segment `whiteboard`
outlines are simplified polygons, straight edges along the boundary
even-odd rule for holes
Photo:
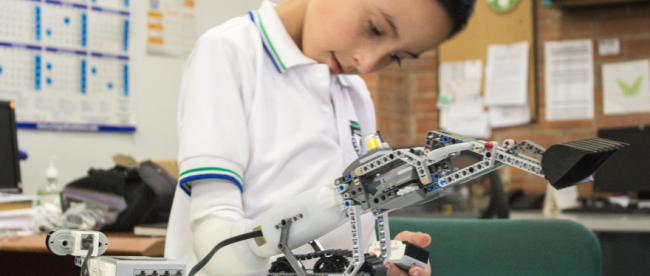
[[[132,132],[136,130],[129,83],[129,25],[130,19],[129,0],[1,0],[0,5],[0,99],[16,101],[17,128],[47,130]]]

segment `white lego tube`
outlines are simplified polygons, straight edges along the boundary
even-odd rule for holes
[[[456,152],[460,152],[465,150],[469,150],[475,145],[473,145],[469,143],[460,143],[462,144],[451,145],[436,149],[430,152],[427,156],[428,159],[436,161],[443,159],[448,157],[449,154]]]

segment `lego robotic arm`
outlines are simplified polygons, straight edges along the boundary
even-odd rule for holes
[[[504,140],[502,147],[495,142],[486,142],[444,131],[430,131],[424,147],[393,149],[376,137],[369,138],[369,152],[355,160],[334,183],[315,188],[297,196],[269,210],[253,220],[242,220],[234,223],[230,230],[231,237],[254,232],[258,236],[241,243],[232,243],[232,252],[244,259],[237,265],[226,265],[218,272],[227,275],[241,275],[262,269],[270,257],[283,253],[290,265],[280,275],[309,275],[291,250],[324,235],[347,221],[351,223],[350,239],[352,240],[351,259],[343,270],[331,273],[339,275],[368,275],[385,274],[385,270],[377,273],[367,269],[369,263],[385,263],[391,255],[390,237],[387,213],[391,210],[423,203],[441,197],[446,189],[486,174],[506,165],[546,178],[554,188],[560,189],[580,183],[586,179],[612,154],[626,144],[598,138],[593,138],[552,146],[547,150],[527,140],[517,143],[513,140]],[[377,218],[380,254],[371,262],[364,254],[360,220],[360,214],[371,211]],[[462,152],[472,152],[483,156],[480,161],[460,170],[453,167],[451,160]],[[201,262],[190,274],[196,273],[207,261]],[[534,157],[526,156],[523,152],[528,152]]]

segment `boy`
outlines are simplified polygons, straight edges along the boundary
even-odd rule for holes
[[[334,180],[346,166],[362,154],[361,138],[376,132],[373,104],[364,82],[357,76],[346,75],[372,73],[395,61],[416,58],[422,53],[435,47],[462,29],[473,10],[474,0],[286,0],[276,6],[267,1],[257,10],[212,29],[201,37],[187,63],[182,83],[178,117],[180,178],[173,205],[166,245],[165,256],[171,259],[186,261],[190,269],[219,242],[229,237],[230,229],[238,220],[255,218],[267,210],[293,196]],[[241,268],[242,273],[251,273],[244,268],[256,260],[241,256],[226,247],[217,253],[199,275],[221,275],[224,266]],[[344,225],[317,240],[327,249],[350,249],[349,224]],[[431,274],[430,268],[413,267],[406,273],[388,262],[389,275],[427,276]],[[425,247],[432,239],[423,233],[402,232],[397,238]],[[365,243],[374,240],[374,218],[369,214],[362,217]],[[304,246],[293,251],[299,254],[314,251]],[[255,274],[266,275],[268,266]]]

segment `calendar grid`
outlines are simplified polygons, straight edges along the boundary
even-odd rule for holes
[[[16,102],[16,114],[19,128],[46,130],[134,132],[136,128],[129,87],[129,31],[130,13],[128,0],[2,0],[0,4],[0,100],[11,100]]]

